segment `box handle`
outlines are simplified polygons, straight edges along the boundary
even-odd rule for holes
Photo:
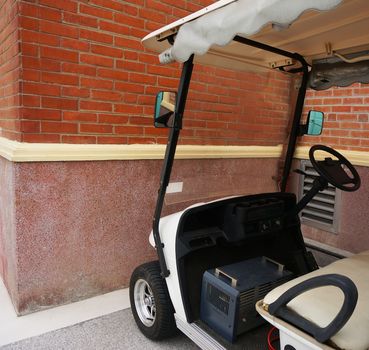
[[[230,280],[232,288],[237,286],[237,279],[229,275],[223,271],[218,268],[216,268],[215,270],[215,274],[218,279],[220,275],[225,278],[229,280]]]
[[[277,266],[278,268],[278,272],[282,273],[284,270],[285,266],[274,260],[264,256],[262,258],[263,262],[268,262],[273,264]]]

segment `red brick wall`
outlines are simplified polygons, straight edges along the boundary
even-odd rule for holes
[[[301,144],[323,143],[339,149],[347,149],[361,151],[369,151],[369,85],[359,84],[355,84],[345,88],[334,88],[324,91],[309,91],[307,97],[305,105],[305,113],[310,109],[322,110],[325,114],[325,120],[324,129],[321,137],[306,137]]]
[[[167,130],[154,130],[152,123],[154,96],[160,89],[176,89],[180,72],[179,65],[163,66],[158,65],[157,55],[143,49],[140,40],[144,35],[161,26],[200,8],[213,1],[146,1],[142,0],[126,1],[100,0],[80,1],[35,0],[31,1],[19,1],[19,29],[21,45],[21,85],[22,96],[17,125],[3,123],[2,136],[26,142],[101,143],[166,143]],[[289,79],[275,73],[260,75],[241,74],[210,68],[196,67],[191,88],[191,100],[182,139],[182,143],[199,144],[277,144],[283,141],[288,116],[289,88]],[[20,127],[21,135],[10,133],[19,129],[14,126]]]
[[[19,127],[19,117],[18,113],[19,99],[19,83],[20,65],[19,54],[20,50],[18,42],[18,9],[16,0],[0,0],[0,121],[1,135],[16,140],[20,140]]]
[[[176,89],[180,72],[179,65],[162,66],[158,64],[157,55],[144,49],[140,41],[144,35],[174,20],[213,2],[209,0],[175,1],[133,0],[129,1],[113,0],[35,0],[29,1],[2,0],[0,20],[0,114],[1,136],[25,142],[86,143],[165,143],[167,131],[152,128],[152,119],[154,96],[160,89]],[[289,116],[289,78],[277,73],[259,74],[248,74],[206,67],[196,66],[181,141],[186,144],[229,144],[244,145],[255,144],[274,145],[285,141],[287,121]],[[368,89],[356,85],[351,88],[308,93],[307,108],[323,109],[326,113],[327,121],[322,138],[304,138],[305,143],[325,142],[335,147],[368,150]]]

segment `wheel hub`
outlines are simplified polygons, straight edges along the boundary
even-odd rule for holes
[[[145,326],[150,327],[154,324],[156,317],[156,309],[154,296],[150,287],[148,283],[142,279],[138,279],[134,287],[134,293],[135,307],[138,315],[140,319]]]

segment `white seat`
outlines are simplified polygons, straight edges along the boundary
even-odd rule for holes
[[[352,280],[358,289],[358,301],[354,312],[349,320],[342,329],[331,338],[329,344],[335,348],[349,350],[369,350],[369,250],[360,254],[344,259],[335,262],[323,268],[300,277],[286,283],[276,288],[266,295],[263,301],[258,303],[258,307],[267,310],[267,307],[286,291],[297,284],[312,277],[328,274],[340,274],[346,276]],[[343,302],[343,294],[340,289],[332,286],[321,287],[305,292],[294,299],[288,304],[288,307],[303,317],[321,327],[327,326],[334,318],[340,309]],[[270,315],[266,319],[277,319]]]

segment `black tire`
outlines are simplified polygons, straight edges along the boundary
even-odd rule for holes
[[[161,274],[160,266],[158,261],[154,261],[138,266],[132,273],[130,281],[130,300],[132,312],[137,325],[143,334],[148,338],[154,340],[159,340],[171,337],[177,333],[177,330],[174,317],[174,309],[171,302],[165,281]],[[153,296],[153,303],[155,308],[154,317],[146,317],[152,310],[152,306],[148,306],[141,304],[145,298],[138,292],[144,288]]]

